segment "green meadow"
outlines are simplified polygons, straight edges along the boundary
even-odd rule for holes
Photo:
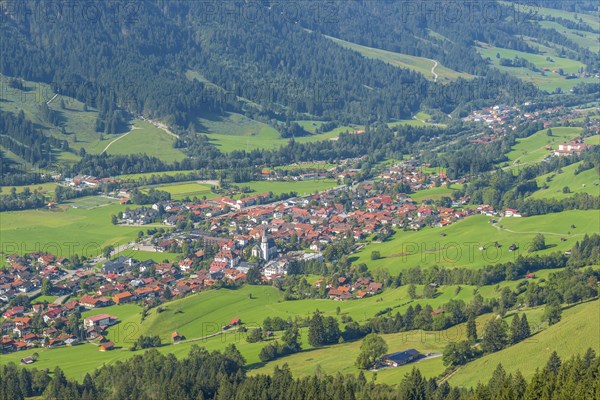
[[[519,369],[527,380],[531,377],[537,368],[543,368],[552,352],[556,351],[563,360],[575,354],[583,354],[589,346],[597,352],[600,351],[600,342],[597,337],[600,330],[600,302],[596,300],[591,302],[565,309],[561,321],[534,335],[522,342],[495,353],[489,354],[462,367],[449,379],[449,383],[454,386],[475,387],[478,382],[486,382],[490,378],[497,365],[501,363],[507,373],[514,373]]]
[[[552,127],[552,136],[547,135],[548,129],[541,130],[526,138],[517,139],[517,143],[507,155],[508,159],[511,164],[523,164],[541,161],[546,157],[553,153],[545,147],[548,146],[554,150],[558,149],[559,144],[577,137],[582,133],[583,129],[578,127]]]
[[[16,186],[0,186],[0,194],[4,195],[9,193],[13,187],[16,189],[16,193],[22,193],[25,188],[29,188],[32,192],[37,189],[40,192],[46,193],[48,194],[53,193],[55,188],[56,188],[57,184],[53,182],[48,182],[46,183],[36,184]]]
[[[591,83],[597,82],[595,78],[567,79],[557,73],[553,73],[552,70],[557,69],[563,69],[565,74],[577,73],[580,68],[584,67],[584,64],[574,60],[559,57],[554,54],[534,54],[508,49],[496,47],[486,44],[480,43],[480,47],[475,47],[484,58],[489,58],[492,64],[501,71],[506,72],[528,82],[535,84],[541,89],[551,92],[558,88],[563,91],[567,91],[582,82]],[[516,67],[500,66],[500,59],[496,58],[497,53],[502,58],[513,60],[516,56],[526,59],[537,67],[540,71],[535,72],[529,69],[521,67]],[[540,70],[545,67],[551,70],[544,72]],[[548,56],[552,61],[547,60]]]
[[[224,116],[212,116],[208,118],[199,118],[195,126],[198,133],[206,134],[211,142],[224,152],[230,152],[236,150],[275,149],[286,145],[290,139],[282,138],[276,129],[262,122],[254,120],[243,115],[235,113],[228,113]],[[334,139],[344,132],[353,132],[358,129],[363,129],[359,126],[343,126],[321,134],[315,134],[316,128],[322,121],[298,121],[311,135],[294,138],[297,142],[302,143]]]
[[[195,197],[201,198],[205,195],[207,198],[216,197],[217,195],[211,192],[211,188],[209,185],[191,181],[186,182],[181,182],[169,184],[159,185],[155,185],[151,187],[160,190],[165,191],[171,194],[171,199],[179,200],[188,197],[192,198]]]
[[[600,146],[600,135],[595,135],[587,137],[584,140],[585,143],[594,145],[599,146]],[[600,118],[600,116],[595,116],[596,118]]]
[[[251,370],[250,374],[270,373],[274,367],[286,363],[294,368],[294,373],[302,376],[314,374],[318,365],[325,371],[335,371],[344,374],[359,374],[359,369],[354,365],[355,355],[360,353],[361,340],[318,348],[308,348],[298,353],[266,363],[259,363],[258,368]],[[432,353],[443,353],[444,347],[450,342],[464,340],[466,336],[466,324],[460,324],[446,330],[431,332],[419,330],[398,333],[381,335],[388,345],[389,352],[402,351],[413,348],[423,354]],[[416,366],[426,378],[434,378],[443,374],[446,369],[441,356],[394,368],[388,368],[377,371],[376,375],[370,371],[364,371],[368,380],[375,378],[378,383],[397,384],[401,381],[405,374],[409,372]],[[533,332],[543,316],[543,307],[525,310]],[[476,322],[479,332],[488,320],[494,316],[491,314],[486,314],[477,318]],[[509,314],[505,318],[509,324],[514,314]],[[578,353],[577,349],[569,349],[569,355]]]
[[[326,36],[329,39],[341,46],[355,51],[367,58],[376,59],[401,68],[410,69],[422,74],[426,78],[430,80],[435,80],[435,75],[431,72],[435,64],[435,60],[388,51],[361,45],[332,37]],[[474,78],[469,74],[455,71],[438,63],[434,71],[438,76],[438,82],[445,83],[461,78]]]
[[[540,21],[539,23],[542,27],[554,29],[560,33],[564,36],[580,46],[587,48],[591,51],[597,53],[600,51],[599,34],[591,32],[579,30],[570,29],[565,27],[558,22],[550,21]]]
[[[486,265],[514,260],[520,255],[528,255],[527,250],[531,241],[538,232],[544,233],[548,248],[535,254],[546,254],[556,251],[565,251],[571,248],[577,239],[587,233],[597,232],[600,221],[600,215],[597,210],[581,211],[577,210],[546,215],[517,218],[503,218],[496,227],[489,222],[491,218],[481,215],[475,215],[443,228],[426,228],[416,232],[399,231],[388,241],[381,243],[370,243],[353,257],[355,263],[366,263],[371,270],[384,266],[393,274],[401,270],[415,266],[434,266],[479,268]],[[382,258],[377,260],[371,260],[371,251],[379,251]],[[511,252],[507,249],[514,243],[520,247],[517,251]],[[500,244],[500,249],[493,246],[496,241]],[[565,242],[560,241],[561,237],[568,238]],[[577,225],[575,229],[570,228],[571,224]],[[479,250],[482,245],[485,249]]]
[[[64,205],[52,210],[43,209],[5,212],[0,213],[0,235],[2,239],[2,251],[7,254],[16,253],[22,254],[35,251],[47,251],[66,257],[73,253],[81,255],[96,256],[104,246],[125,243],[136,238],[139,227],[116,226],[111,224],[111,216],[123,210],[127,207],[117,204],[110,204],[93,208],[73,207],[68,205]]]
[[[117,349],[106,353],[100,352],[95,345],[87,343],[76,346],[51,349],[36,349],[2,355],[0,363],[17,362],[21,358],[36,352],[41,356],[33,367],[53,369],[57,364],[71,377],[82,379],[85,374],[103,365],[126,359],[137,353],[128,350],[140,335],[159,335],[164,345],[157,350],[161,352],[172,353],[178,357],[186,356],[191,346],[195,344],[210,350],[222,350],[228,343],[234,343],[246,358],[251,369],[264,367],[257,355],[266,343],[248,343],[245,339],[245,334],[233,331],[223,334],[215,334],[234,317],[240,318],[249,327],[261,325],[266,316],[279,316],[283,318],[307,317],[317,310],[331,316],[342,315],[347,315],[358,321],[364,321],[383,309],[391,306],[394,312],[404,312],[409,305],[428,304],[435,308],[452,299],[469,300],[473,294],[474,287],[463,285],[460,291],[454,285],[440,287],[438,296],[433,299],[410,300],[407,286],[386,290],[381,294],[360,300],[343,302],[312,299],[293,301],[283,301],[282,292],[271,286],[246,286],[236,290],[224,289],[206,291],[163,304],[160,313],[158,308],[152,309],[142,323],[141,318],[141,308],[135,304],[116,305],[84,312],[83,317],[105,313],[117,316],[120,322],[108,329],[107,337],[117,345]],[[425,352],[442,350],[446,340],[454,340],[462,335],[464,330],[459,326],[445,332],[429,333],[418,331],[386,336],[392,350],[414,347]],[[350,349],[361,344],[357,342],[314,350],[307,344],[306,329],[302,329],[303,348],[307,350],[278,361],[284,362],[310,358],[299,367],[299,374],[311,373],[318,362],[329,369],[329,362],[340,363],[339,354],[349,354],[338,350]],[[443,371],[441,359],[434,359],[418,365],[427,376],[434,376]],[[497,297],[504,283],[499,287],[483,287],[478,289],[484,296]],[[176,330],[191,342],[170,345],[170,334]],[[382,379],[390,383],[402,373],[402,369],[382,372]],[[345,358],[345,368],[353,369],[353,360]],[[423,287],[419,286],[417,292],[421,293]],[[512,288],[517,282],[509,282]]]
[[[186,156],[180,150],[173,147],[176,138],[163,130],[146,121],[134,120],[132,129],[126,133],[114,138],[110,143],[110,147],[104,148],[108,154],[121,154],[145,154],[156,157],[166,162],[182,161]]]
[[[600,187],[596,185],[600,184],[600,177],[594,168],[575,174],[576,169],[582,164],[580,162],[564,167],[561,173],[553,172],[543,175],[537,178],[537,182],[539,187],[547,184],[547,188],[538,190],[531,195],[532,198],[565,198],[571,196],[575,193],[588,193],[597,196],[600,192]],[[567,193],[562,192],[565,187],[569,189]]]
[[[248,187],[253,192],[249,194],[256,194],[272,192],[273,194],[278,195],[284,193],[296,192],[298,196],[303,196],[312,194],[316,192],[322,191],[336,187],[338,184],[336,180],[330,179],[314,179],[316,180],[293,181],[286,182],[278,181],[254,181],[242,183],[239,184],[240,187]],[[234,196],[234,198],[240,198],[248,196],[248,193],[241,193]]]
[[[420,203],[425,200],[439,200],[443,197],[452,197],[455,190],[458,190],[458,187],[454,188],[454,187],[441,186],[417,191],[409,195],[411,199],[412,199],[418,203]]]

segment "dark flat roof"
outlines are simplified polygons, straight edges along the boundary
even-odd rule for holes
[[[401,352],[397,352],[386,355],[381,358],[386,359],[399,363],[397,362],[402,362],[407,360],[412,357],[414,357],[420,355],[420,354],[417,350],[413,349],[409,349]]]

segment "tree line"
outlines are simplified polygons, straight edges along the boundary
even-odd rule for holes
[[[544,367],[537,369],[528,382],[519,371],[509,375],[499,363],[489,380],[471,389],[452,387],[446,382],[440,384],[433,378],[427,379],[414,367],[395,387],[368,381],[362,371],[358,375],[328,374],[320,372],[302,377],[294,377],[289,366],[276,367],[271,375],[260,374],[248,377],[243,367],[245,359],[232,344],[222,352],[216,351],[210,352],[194,344],[186,358],[178,359],[172,354],[162,354],[153,349],[124,361],[120,361],[101,367],[92,374],[86,374],[81,382],[68,379],[58,366],[54,371],[20,368],[12,363],[0,367],[0,400],[22,400],[36,395],[49,400],[108,400],[117,399],[184,400],[195,399],[236,400],[251,399],[278,400],[283,398],[292,400],[309,399],[319,400],[368,398],[376,400],[408,399],[429,400],[470,400],[503,399],[550,400],[567,398],[575,400],[586,400],[595,397],[600,391],[600,359],[592,349],[563,361],[556,353],[552,354]]]

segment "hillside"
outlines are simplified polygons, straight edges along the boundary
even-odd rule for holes
[[[600,351],[600,344],[598,340],[598,333],[600,329],[600,302],[596,300],[588,303],[572,307],[564,311],[564,315],[561,321],[526,340],[496,353],[490,354],[472,362],[461,368],[449,380],[449,384],[468,387],[475,387],[477,383],[487,381],[491,376],[497,364],[501,363],[508,374],[520,370],[526,379],[530,378],[537,367],[541,369],[552,352],[556,351],[561,358],[565,359],[575,354],[582,354],[589,346],[596,351]]]

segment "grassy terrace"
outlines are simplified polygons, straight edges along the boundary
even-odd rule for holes
[[[223,289],[204,292],[165,304],[161,313],[153,309],[145,320],[141,321],[140,307],[132,304],[116,306],[85,312],[84,317],[104,313],[118,316],[121,323],[109,328],[108,338],[117,344],[117,349],[103,354],[92,344],[52,349],[38,349],[3,355],[0,363],[15,361],[36,351],[41,355],[34,367],[52,369],[59,364],[68,376],[80,379],[87,373],[103,365],[126,359],[141,352],[129,352],[129,348],[139,335],[160,335],[165,345],[157,350],[180,357],[186,356],[193,343],[213,351],[221,349],[233,342],[247,359],[252,374],[270,372],[275,365],[286,363],[295,366],[297,375],[313,374],[318,364],[326,371],[339,371],[343,373],[357,373],[353,356],[360,345],[359,341],[314,349],[307,344],[307,330],[302,330],[303,352],[264,364],[259,361],[258,354],[265,343],[246,343],[244,334],[233,332],[212,336],[233,317],[240,317],[248,327],[259,325],[267,315],[284,317],[307,316],[318,309],[328,315],[336,315],[336,307],[340,307],[340,313],[351,316],[354,320],[363,321],[385,307],[394,307],[394,311],[404,312],[409,304],[431,304],[434,308],[453,298],[468,301],[472,295],[474,287],[466,286],[457,295],[455,286],[440,287],[441,295],[433,299],[409,300],[406,287],[390,289],[379,295],[358,301],[338,302],[326,300],[281,301],[281,292],[269,286],[246,286],[234,291]],[[473,386],[481,376],[475,373],[482,365],[491,372],[497,361],[507,364],[510,359],[517,361],[510,369],[520,368],[526,376],[533,371],[524,368],[547,357],[549,340],[560,331],[558,339],[562,344],[569,336],[577,341],[561,347],[560,356],[578,353],[583,349],[583,339],[597,328],[598,301],[567,309],[563,315],[563,321],[516,346],[535,346],[535,362],[518,355],[517,347],[489,355],[466,366],[453,377],[456,385]],[[459,340],[465,335],[465,327],[460,325],[444,331],[436,332],[414,331],[383,335],[392,352],[414,347],[421,352],[442,352],[448,341]],[[398,368],[378,371],[377,382],[396,384],[414,365],[427,377],[439,376],[445,370],[441,357]],[[543,313],[543,307],[526,310],[530,324],[534,330],[539,326]],[[171,346],[170,334],[174,329],[189,339],[200,339]],[[496,287],[481,287],[479,292],[486,297],[499,295]],[[491,316],[485,315],[477,319],[479,330]],[[506,285],[513,288],[518,282],[500,284],[500,289]],[[279,339],[282,332],[277,332],[274,338]],[[506,318],[510,323],[511,313]]]
[[[600,194],[600,189],[596,184],[600,182],[599,176],[595,169],[590,169],[575,175],[575,171],[581,165],[581,161],[563,168],[560,174],[554,172],[540,176],[537,180],[539,188],[546,184],[548,188],[539,190],[532,194],[532,198],[563,198],[571,196],[575,193],[588,193],[594,195]],[[565,187],[569,188],[569,193],[562,193]],[[550,182],[546,181],[548,177],[552,178]]]
[[[166,162],[182,161],[186,156],[180,150],[173,147],[176,138],[163,130],[145,121],[135,120],[131,131],[122,135],[118,138],[113,138],[112,142],[106,151],[109,154],[146,154],[150,156],[154,156]]]
[[[229,113],[224,117],[216,116],[209,118],[197,119],[197,133],[207,134],[212,143],[216,145],[222,152],[230,152],[234,150],[275,149],[288,144],[288,139],[282,138],[277,130],[266,124],[236,113]],[[298,121],[311,135],[294,138],[297,142],[302,143],[336,139],[341,133],[350,132],[365,128],[361,126],[342,126],[331,131],[320,134],[315,133],[317,126],[323,123],[320,121]]]
[[[558,88],[563,91],[567,91],[581,82],[594,83],[598,80],[594,78],[569,79],[552,72],[553,69],[563,69],[566,74],[577,73],[579,68],[584,67],[583,64],[577,61],[559,57],[554,54],[534,54],[496,47],[485,44],[481,44],[476,48],[484,58],[489,58],[493,65],[500,70],[511,74],[528,82],[534,83],[541,89],[551,92]],[[541,72],[535,72],[527,68],[500,66],[500,60],[495,56],[498,52],[501,58],[513,60],[516,56],[526,59],[538,68]],[[542,75],[541,69],[545,67],[551,69]],[[546,61],[549,56],[553,61]]]
[[[578,136],[582,133],[583,129],[578,127],[555,127],[550,129],[552,130],[552,136],[547,135],[547,129],[541,130],[526,138],[521,139],[517,139],[517,143],[507,155],[509,161],[509,165],[526,164],[540,161],[552,153],[545,148],[548,146],[554,150],[557,149],[559,144],[572,139]]]
[[[562,320],[556,324],[522,342],[495,353],[489,354],[462,367],[458,371],[448,382],[452,385],[470,387],[476,386],[478,382],[485,382],[491,378],[492,374],[498,363],[502,364],[507,373],[513,373],[520,369],[526,379],[530,378],[538,367],[544,367],[552,351],[557,351],[558,355],[564,359],[574,354],[582,354],[588,347],[592,347],[596,352],[600,351],[600,342],[597,335],[600,330],[600,302],[596,300],[585,304],[566,309],[563,313]]]
[[[52,210],[43,209],[5,212],[0,214],[0,235],[2,239],[2,250],[6,253],[23,253],[46,250],[60,256],[69,257],[72,249],[75,253],[89,255],[97,255],[101,248],[110,244],[125,243],[135,238],[140,228],[136,227],[115,226],[110,223],[111,215],[123,211],[126,207],[107,200],[99,206],[93,205],[106,199],[95,196],[75,200],[71,203]]]
[[[600,215],[596,210],[584,211],[577,210],[538,216],[519,218],[503,218],[497,228],[489,223],[490,217],[476,215],[443,228],[428,228],[415,232],[398,231],[390,240],[382,243],[370,243],[353,257],[354,263],[366,263],[371,270],[380,267],[388,268],[392,274],[415,265],[427,266],[440,265],[450,267],[458,267],[479,268],[489,264],[514,260],[519,255],[526,255],[529,244],[538,231],[544,233],[548,247],[538,253],[543,254],[570,249],[578,238],[587,233],[597,232],[600,221]],[[374,261],[370,258],[372,251],[379,251],[382,258]],[[513,242],[520,247],[516,252],[509,252],[508,248]],[[502,246],[497,249],[493,246],[495,240]],[[566,237],[567,241],[561,242],[561,237]],[[486,250],[479,250],[480,246],[485,246]],[[571,224],[576,225],[575,229],[570,228]]]
[[[436,307],[454,298],[468,300],[473,292],[473,287],[463,286],[463,290],[456,294],[456,286],[440,287],[441,295],[433,299],[409,300],[406,286],[387,290],[382,294],[358,301],[338,302],[327,300],[316,300],[282,301],[281,292],[271,286],[245,286],[237,290],[220,289],[207,291],[164,304],[161,314],[155,309],[151,310],[146,319],[141,321],[141,308],[135,304],[117,305],[85,312],[83,317],[106,313],[117,316],[121,322],[108,329],[108,338],[120,348],[103,354],[92,344],[84,344],[74,347],[28,350],[1,356],[0,363],[14,361],[37,351],[41,356],[35,367],[52,369],[58,364],[70,376],[81,379],[86,372],[90,372],[104,363],[110,363],[128,358],[135,354],[127,350],[140,335],[160,335],[163,343],[170,344],[170,335],[175,329],[189,339],[202,339],[192,342],[160,347],[159,351],[172,353],[179,357],[186,355],[192,344],[197,344],[210,350],[223,349],[227,343],[235,343],[251,365],[260,367],[258,353],[265,343],[246,343],[244,335],[236,332],[204,338],[217,332],[234,317],[241,318],[248,327],[260,325],[266,316],[279,316],[285,319],[296,316],[309,316],[317,309],[328,315],[336,316],[336,307],[340,307],[342,313],[350,316],[357,321],[364,321],[385,307],[393,307],[402,313],[410,304],[429,304]],[[483,295],[497,296],[495,289],[490,287]],[[303,335],[304,348],[309,348],[305,329]],[[404,334],[397,334],[397,339],[402,340]],[[416,338],[420,337],[420,333],[410,333]],[[440,347],[439,342],[432,351]]]

